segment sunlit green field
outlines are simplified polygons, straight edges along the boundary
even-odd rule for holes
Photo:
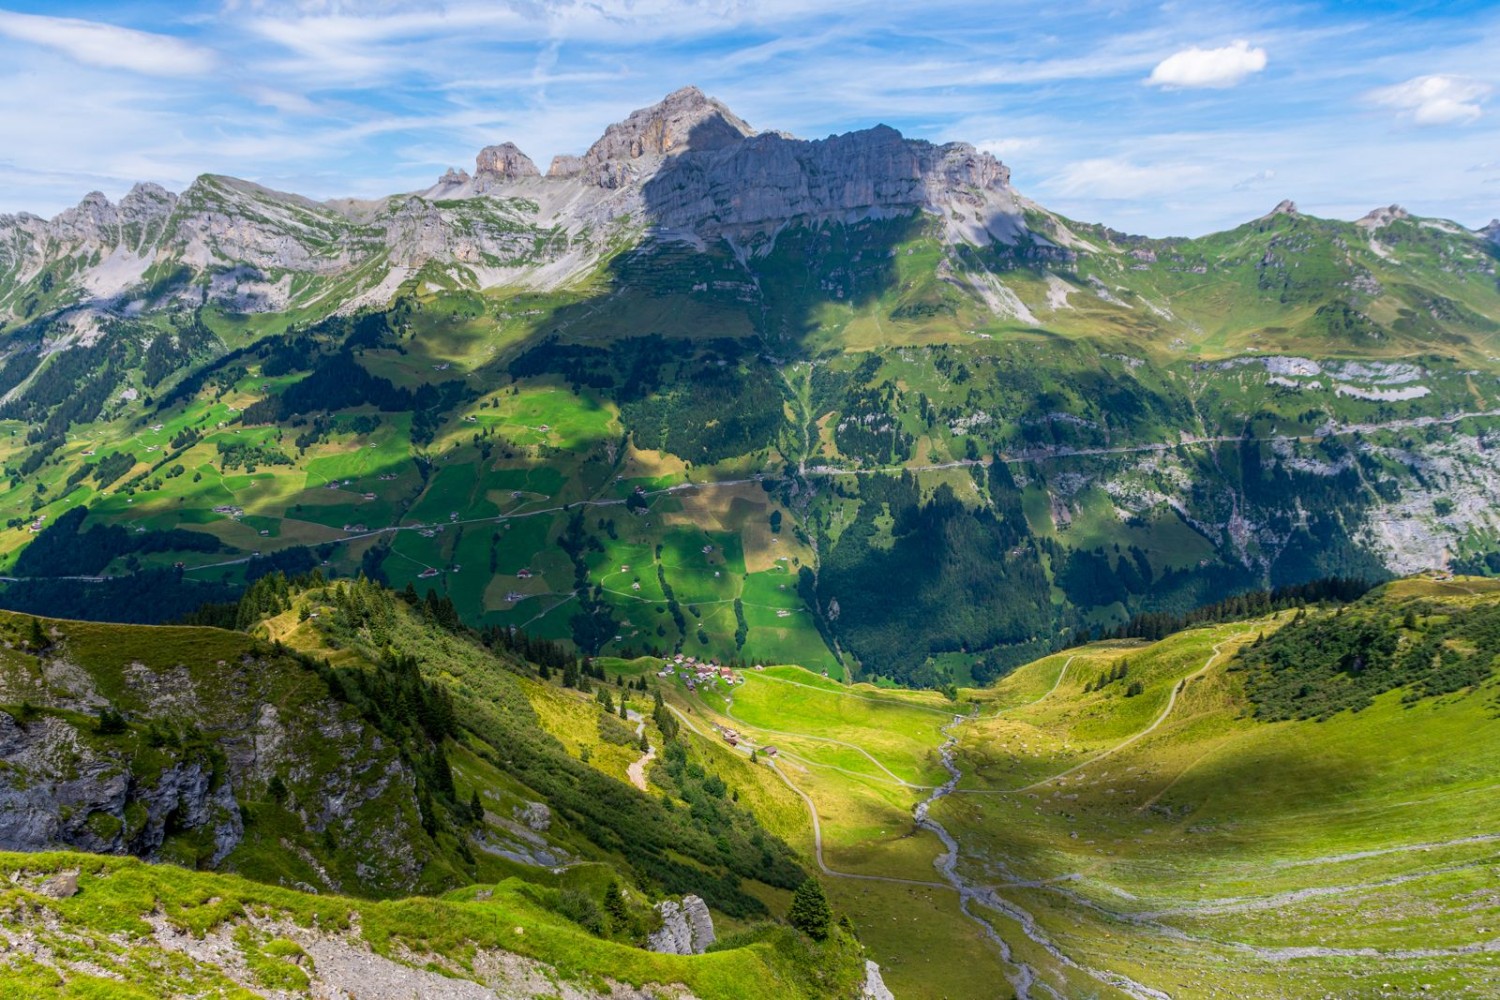
[[[1236,650],[1289,620],[1286,612],[1270,618],[1185,632],[1155,644],[1101,643],[1051,656],[1021,668],[992,688],[964,690],[956,703],[934,695],[847,686],[792,667],[747,672],[745,684],[677,695],[701,722],[733,727],[752,745],[776,744],[780,775],[814,802],[836,896],[858,910],[860,931],[899,996],[992,995],[997,976],[1020,977],[1019,964],[1063,996],[1123,996],[1144,987],[1177,996],[1379,996],[1392,992],[1481,997],[1500,989],[1500,975],[1489,947],[1500,925],[1500,830],[1492,818],[1500,813],[1500,684],[1409,704],[1395,691],[1361,711],[1323,721],[1264,723],[1247,717],[1242,677],[1231,669]],[[957,906],[959,896],[935,865],[944,848],[934,835],[913,825],[911,810],[946,776],[935,753],[955,715],[960,789],[936,802],[931,813],[960,843],[959,875],[977,893],[969,907],[998,930],[1012,953],[1008,963]],[[1447,599],[1491,600],[1483,583],[1446,588]],[[1445,585],[1413,580],[1392,585],[1392,596],[1413,596]],[[1094,688],[1124,660],[1126,676]]]

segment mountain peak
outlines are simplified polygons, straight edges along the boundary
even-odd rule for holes
[[[1299,213],[1296,203],[1290,199],[1282,199],[1264,218],[1271,218],[1278,215],[1297,216]]]
[[[1495,242],[1500,243],[1500,218],[1492,219],[1488,225],[1478,230],[1480,234],[1488,237]]]
[[[1397,204],[1387,206],[1377,207],[1356,221],[1356,225],[1369,229],[1377,229],[1396,221],[1409,218],[1409,212],[1403,207]]]
[[[540,172],[531,159],[511,141],[497,145],[487,146],[476,155],[476,176],[482,177],[487,176],[508,180],[524,177],[533,177],[540,176]]]
[[[610,161],[627,161],[649,156],[664,156],[688,151],[703,152],[732,146],[755,134],[755,130],[719,101],[706,95],[696,87],[688,86],[670,93],[659,103],[633,112],[623,121],[609,126],[583,157],[586,166],[597,166]]]

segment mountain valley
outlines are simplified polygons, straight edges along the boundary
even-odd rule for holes
[[[610,126],[587,151],[540,168],[514,143],[493,144],[422,192],[322,202],[211,174],[178,193],[143,182],[115,203],[97,192],[58,216],[0,215],[0,986],[24,996],[763,998],[1492,996],[1500,992],[1494,766],[1500,750],[1500,222],[1475,230],[1389,205],[1352,222],[1311,217],[1289,202],[1224,233],[1146,238],[1053,213],[1013,188],[1009,166],[972,145],[908,139],[886,125],[816,140],[760,130],[691,86]]]

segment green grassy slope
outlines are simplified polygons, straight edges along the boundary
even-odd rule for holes
[[[1128,996],[1153,988],[1173,996],[1357,997],[1426,992],[1449,996],[1489,996],[1498,988],[1494,963],[1495,757],[1500,751],[1500,694],[1487,627],[1500,593],[1488,580],[1394,582],[1342,612],[1316,609],[1187,631],[1156,643],[1098,643],[1037,660],[990,688],[964,690],[947,711],[914,693],[835,685],[792,669],[752,672],[731,692],[679,694],[699,726],[731,726],[745,745],[779,747],[778,777],[809,797],[817,813],[833,896],[860,915],[858,930],[899,996],[930,997],[992,993],[998,976],[1019,984],[1031,976],[1065,996]],[[1396,638],[1400,655],[1424,650],[1429,637],[1453,655],[1430,657],[1435,679],[1464,663],[1467,682],[1433,694],[1424,675],[1404,674],[1373,686],[1364,706],[1277,722],[1280,692],[1355,682],[1364,668],[1326,668],[1314,655],[1297,658],[1293,676],[1256,680],[1267,657],[1301,647],[1315,626],[1363,636],[1371,623]],[[953,716],[958,790],[936,799],[929,812],[959,843],[956,872],[972,913],[988,921],[1008,945],[1007,959],[958,908],[960,895],[941,867],[944,847],[929,829],[912,824],[912,810],[943,776],[936,731]],[[1319,634],[1335,663],[1347,651]]]
[[[598,939],[556,912],[577,879],[555,878],[552,886],[516,879],[462,889],[444,897],[380,902],[294,892],[236,878],[92,855],[0,853],[0,870],[7,878],[0,902],[8,948],[0,961],[0,987],[8,996],[149,997],[204,995],[243,997],[321,993],[332,989],[358,996],[377,983],[423,995],[469,983],[483,984],[506,996],[611,997],[616,989],[685,990],[704,999],[851,996],[856,988],[858,963],[816,947],[789,930],[769,931],[704,956],[660,955]],[[52,887],[70,874],[75,884],[66,896]]]
[[[514,651],[487,648],[455,623],[451,607],[411,606],[378,587],[265,578],[229,614],[253,634],[201,627],[127,626],[0,615],[0,735],[0,835],[8,846],[66,846],[236,874],[240,879],[141,868],[85,855],[6,855],[17,870],[5,920],[33,943],[0,963],[0,982],[16,988],[86,991],[113,973],[152,996],[151,968],[163,962],[173,968],[172,992],[257,987],[302,980],[279,957],[313,975],[297,947],[367,948],[414,965],[494,981],[512,960],[495,948],[542,960],[526,989],[543,991],[550,976],[600,990],[601,976],[628,982],[684,983],[701,996],[849,996],[863,975],[858,945],[841,929],[817,944],[779,923],[805,870],[777,832],[796,828],[774,812],[758,825],[713,764],[713,743],[660,727],[649,691],[584,679],[568,688]],[[638,950],[657,922],[652,902],[685,892],[700,895],[713,910],[723,944],[713,955],[683,962]],[[79,894],[36,908],[30,902],[48,874],[82,868]],[[642,741],[686,766],[649,770],[650,790],[631,787]],[[230,949],[198,953],[168,928],[180,926]],[[83,960],[102,936],[116,933],[103,964]],[[334,900],[328,896],[411,899],[387,905]],[[613,908],[610,887],[624,888],[626,905]],[[336,942],[319,935],[331,926],[344,929]],[[333,956],[334,972],[359,958]]]
[[[50,327],[11,331],[0,377],[0,459],[10,477],[0,489],[0,563],[9,607],[80,614],[102,603],[125,620],[169,619],[277,565],[295,573],[317,565],[449,595],[472,626],[513,627],[606,655],[660,651],[805,665],[818,672],[936,686],[993,677],[1088,630],[1110,631],[1140,612],[1178,613],[1236,592],[1335,576],[1381,577],[1449,560],[1471,572],[1500,572],[1488,497],[1500,483],[1494,460],[1496,291],[1493,245],[1435,220],[1398,219],[1377,227],[1279,214],[1201,240],[1146,241],[1037,214],[1033,225],[1072,228],[1074,247],[946,248],[933,220],[914,218],[789,230],[742,261],[729,246],[639,243],[565,290],[543,293],[412,284],[384,308],[355,316],[280,316],[280,325],[171,309],[122,318],[97,343],[43,356]],[[52,528],[77,507],[126,534],[104,547]],[[155,601],[131,601],[145,586],[55,579],[147,574]],[[54,529],[53,548],[94,554],[67,562],[24,555]],[[1023,310],[999,308],[974,288],[999,280]]]

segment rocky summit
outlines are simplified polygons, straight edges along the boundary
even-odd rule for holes
[[[1014,238],[1023,228],[1020,202],[1008,186],[1009,171],[995,159],[965,144],[931,145],[882,126],[812,142],[754,130],[721,103],[688,86],[610,126],[582,156],[555,158],[545,177],[512,141],[484,148],[477,156],[473,173],[452,168],[425,192],[369,201],[314,202],[227,177],[204,176],[180,197],[151,184],[140,184],[116,206],[97,192],[51,221],[25,215],[0,218],[0,313],[21,319],[43,299],[86,309],[141,309],[177,302],[216,302],[240,312],[276,311],[312,303],[344,309],[384,302],[427,265],[456,269],[462,283],[481,289],[502,285],[550,288],[577,277],[609,253],[610,233],[619,227],[659,227],[695,238],[765,238],[792,221],[854,220],[924,210],[944,215],[953,240],[977,243]]]

